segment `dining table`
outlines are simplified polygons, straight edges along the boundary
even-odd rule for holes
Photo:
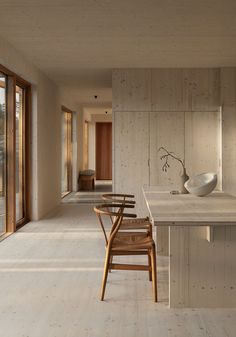
[[[236,307],[236,197],[228,194],[222,191],[215,191],[204,197],[199,197],[192,194],[181,194],[177,191],[163,186],[143,186],[143,193],[151,220],[156,230],[157,255],[161,256],[165,254],[168,258],[169,307]]]

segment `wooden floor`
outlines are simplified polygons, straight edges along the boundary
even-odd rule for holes
[[[101,203],[103,202],[102,195],[105,193],[111,193],[112,191],[112,181],[110,180],[96,180],[95,182],[95,186],[94,190],[88,191],[84,191],[72,192],[62,199],[62,203],[75,203],[79,204],[90,203]]]
[[[63,204],[45,220],[29,223],[19,231],[0,243],[0,336],[9,337],[111,337],[204,337],[236,337],[236,309],[168,309],[167,300],[168,279],[166,258],[158,257],[158,263],[159,291],[160,303],[154,304],[152,300],[152,289],[146,272],[114,271],[109,275],[105,302],[100,302],[99,297],[102,275],[104,252],[103,238],[90,205]]]

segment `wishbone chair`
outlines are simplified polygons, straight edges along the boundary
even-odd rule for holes
[[[94,207],[95,212],[101,220],[103,215],[109,217],[111,216],[115,218],[109,235],[105,234],[106,240],[106,254],[101,295],[101,300],[104,300],[105,291],[108,273],[108,271],[113,269],[120,270],[134,270],[147,271],[152,274],[152,278],[154,297],[154,301],[157,302],[157,286],[156,263],[156,257],[155,244],[152,238],[144,233],[137,233],[133,232],[121,233],[119,231],[122,221],[124,217],[131,218],[136,218],[135,214],[124,213],[124,208],[133,208],[133,205],[116,204],[112,203],[110,204],[104,204]],[[121,255],[149,255],[151,263],[147,265],[133,264],[127,264],[113,263],[112,258]],[[103,224],[102,219],[100,224]]]
[[[152,225],[149,219],[149,217],[144,217],[146,218],[127,219],[123,218],[122,223],[120,229],[123,230],[146,230],[148,235],[152,238]],[[103,200],[109,200],[107,201],[112,202],[119,203],[129,205],[135,205],[136,202],[133,200],[129,200],[134,198],[134,195],[130,194],[124,194],[118,193],[120,194],[114,193],[110,193],[106,194],[102,195]],[[112,216],[111,219],[112,221]]]

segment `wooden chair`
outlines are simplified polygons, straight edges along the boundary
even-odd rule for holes
[[[143,230],[147,231],[148,235],[152,238],[152,225],[149,219],[149,216],[144,218],[127,219],[123,218],[121,225],[120,230]],[[130,205],[135,205],[136,202],[133,200],[129,200],[134,198],[134,195],[128,194],[103,194],[102,196],[103,200],[107,200],[111,202],[119,203],[127,205],[132,204]]]
[[[119,232],[124,231],[142,231],[144,230],[147,234],[147,236],[153,237],[152,234],[152,225],[149,219],[149,216],[144,218],[127,219],[123,218],[122,221],[119,231]],[[103,200],[111,202],[120,203],[126,205],[134,205],[136,204],[135,200],[130,199],[134,199],[134,195],[130,194],[121,194],[107,193],[102,195]],[[153,273],[149,272],[149,280],[152,281],[152,274]],[[151,265],[151,260],[150,255],[148,255],[149,265]],[[113,224],[113,220],[111,216],[110,219]]]
[[[105,291],[108,273],[108,271],[113,269],[120,270],[134,270],[147,271],[152,274],[152,278],[154,297],[154,301],[157,302],[157,285],[156,262],[156,255],[155,244],[152,238],[145,233],[127,232],[119,232],[122,221],[124,217],[129,218],[136,218],[135,214],[124,213],[124,208],[133,208],[133,205],[116,204],[112,203],[113,204],[104,204],[94,207],[94,210],[98,217],[106,239],[106,254],[101,295],[101,300],[104,300]],[[113,263],[113,257],[122,255],[146,255],[150,257],[148,265],[132,264],[123,264]],[[114,221],[110,231],[109,238],[107,235],[103,225],[102,216],[114,217]]]

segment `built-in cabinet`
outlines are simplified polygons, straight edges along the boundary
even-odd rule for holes
[[[236,195],[236,176],[235,172],[236,164],[236,68],[221,68],[221,93],[222,115],[222,174],[223,186],[224,190],[231,194]]]
[[[142,195],[142,186],[148,184],[150,179],[149,174],[149,144],[150,140],[149,133],[149,114],[145,112],[132,111],[134,112],[123,112],[115,113],[114,118],[114,126],[113,124],[114,131],[115,147],[114,152],[113,177],[113,187],[116,192],[136,194],[137,210],[138,214],[143,214],[146,207],[144,199]]]
[[[113,167],[114,187],[115,192],[130,192],[136,195],[138,215],[143,215],[147,213],[142,192],[142,185],[163,185],[178,188],[180,183],[181,167],[178,162],[170,161],[170,167],[167,173],[162,170],[163,163],[160,159],[159,147],[163,146],[172,151],[185,160],[187,172],[190,176],[207,171],[217,172],[219,179],[218,187],[221,188],[221,119],[219,73],[219,69],[149,69],[113,70],[113,104],[114,126],[114,163]]]
[[[142,185],[166,185],[173,187],[178,184],[181,171],[178,163],[171,162],[171,166],[167,174],[163,172],[157,149],[162,145],[185,159],[187,171],[190,176],[205,171],[216,171],[219,179],[218,188],[236,196],[236,68],[222,68],[220,69],[119,69],[113,71],[113,117],[114,121],[113,164],[114,192],[128,192],[136,194],[137,210],[138,215],[147,215],[148,211],[143,200]],[[235,307],[235,285],[234,278],[236,230],[234,226],[229,228],[221,226],[214,229],[214,241],[209,243],[206,239],[206,227],[178,228],[173,226],[169,229],[158,227],[157,232],[157,254],[169,255],[173,273],[169,276],[172,289],[172,297],[170,305],[174,307],[197,307],[208,306]],[[169,241],[173,243],[170,251],[167,245]]]
[[[202,69],[193,68],[195,69],[121,69],[113,70],[112,87],[112,107],[113,111],[213,111],[218,110],[221,102],[220,97],[220,80],[221,70],[216,68]]]

